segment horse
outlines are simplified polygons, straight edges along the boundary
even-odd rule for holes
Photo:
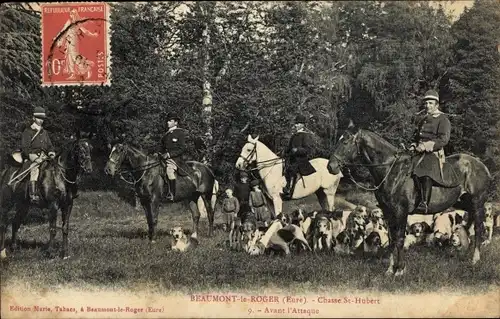
[[[370,131],[358,128],[351,122],[346,131],[340,138],[335,147],[328,164],[328,168],[331,173],[337,172],[345,166],[355,165],[364,166],[368,168],[377,186],[372,189],[388,223],[390,235],[389,254],[389,266],[385,275],[402,276],[406,269],[403,245],[406,237],[405,232],[408,214],[423,214],[415,210],[419,192],[411,175],[414,154],[397,148],[375,133]],[[483,208],[492,177],[487,167],[478,159],[468,154],[458,153],[446,157],[445,162],[450,163],[458,174],[460,182],[458,186],[451,185],[448,188],[433,186],[427,214],[434,214],[456,205],[463,206],[472,216],[468,220],[467,230],[474,219],[475,229],[475,247],[472,262],[474,266],[480,259],[480,249],[483,232],[484,213]],[[352,163],[357,158],[361,160],[361,164]]]
[[[106,174],[113,176],[127,171],[131,174],[134,181],[128,183],[133,185],[145,212],[148,226],[148,238],[151,243],[155,243],[155,230],[158,219],[160,201],[165,193],[164,168],[158,154],[147,155],[140,150],[129,145],[117,143],[113,146],[104,170]],[[197,237],[201,205],[206,209],[209,223],[208,237],[213,236],[214,211],[216,200],[216,195],[219,189],[218,182],[210,168],[204,164],[196,161],[187,161],[186,166],[192,171],[183,176],[177,175],[176,192],[173,202],[188,202],[192,213],[193,226],[192,230],[193,236]],[[124,167],[124,172],[120,169]]]
[[[0,178],[1,191],[0,198],[0,255],[2,259],[7,257],[5,245],[5,234],[8,226],[12,224],[11,252],[17,250],[17,233],[31,206],[49,210],[49,229],[50,237],[47,245],[49,256],[54,258],[54,239],[56,235],[56,227],[58,211],[61,211],[63,242],[60,257],[64,259],[69,258],[68,251],[69,219],[72,211],[74,196],[77,190],[78,177],[82,171],[89,174],[92,170],[91,153],[92,147],[87,139],[76,139],[67,143],[59,154],[52,159],[49,158],[40,165],[40,174],[37,182],[41,200],[37,203],[30,202],[28,190],[29,174],[26,165],[17,164],[12,160],[12,164],[3,169]],[[15,207],[15,214],[8,214]]]
[[[256,163],[258,172],[273,203],[274,211],[276,216],[282,212],[283,199],[280,194],[286,183],[285,177],[283,175],[283,159],[279,157],[274,153],[264,144],[258,140],[259,136],[253,139],[251,135],[248,135],[247,141],[243,147],[236,163],[236,168],[240,170],[246,169],[249,164]],[[297,180],[291,199],[298,199],[303,198],[315,193],[323,210],[334,211],[335,195],[341,179],[344,175],[340,172],[334,175],[327,170],[328,159],[322,158],[316,158],[309,161],[317,172]]]

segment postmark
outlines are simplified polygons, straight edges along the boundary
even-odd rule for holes
[[[111,68],[110,23],[109,16],[110,8],[107,3],[99,2],[87,2],[83,3],[49,3],[41,4],[41,21],[42,57],[41,65],[42,79],[41,86],[106,85],[111,85]]]

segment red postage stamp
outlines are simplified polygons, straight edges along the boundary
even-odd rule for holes
[[[110,85],[111,78],[110,57],[110,36],[109,5],[101,2],[86,2],[82,3],[49,3],[41,4],[42,71],[42,86],[98,85]]]

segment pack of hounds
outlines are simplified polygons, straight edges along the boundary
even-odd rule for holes
[[[289,255],[293,252],[310,251],[317,253],[324,252],[346,255],[353,255],[359,252],[379,257],[389,245],[389,233],[387,223],[380,208],[376,208],[370,211],[365,206],[359,205],[351,210],[315,211],[307,212],[301,207],[289,214],[281,213],[274,219],[265,223],[258,222],[251,217],[244,220],[237,218],[231,224],[229,230],[229,249],[246,252],[250,255],[279,254]],[[407,250],[416,245],[451,247],[453,251],[464,253],[468,250],[474,231],[474,223],[467,227],[469,214],[465,210],[451,209],[432,215],[408,215],[407,227],[404,248]],[[172,250],[184,252],[198,247],[199,243],[197,238],[192,236],[190,232],[179,227],[175,227],[170,230],[172,238]],[[492,241],[494,222],[493,205],[487,202],[484,207],[485,217],[484,225],[487,237],[482,244],[487,245]]]

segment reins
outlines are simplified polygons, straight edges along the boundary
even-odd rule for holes
[[[16,176],[11,178],[7,184],[8,185],[10,185],[21,177],[24,178],[33,168],[41,166],[42,163],[46,162],[50,162],[54,163],[54,166],[56,166],[60,168],[62,172],[61,177],[67,182],[71,184],[76,184],[78,176],[76,177],[74,181],[70,181],[66,176],[66,170],[76,169],[77,167],[65,167],[60,163],[62,152],[53,158],[49,157],[45,158],[42,162],[38,163],[31,167],[31,166],[24,171],[20,173]],[[79,168],[83,168],[80,164]]]
[[[238,157],[243,159],[245,163],[250,163],[249,157],[250,158],[254,153],[256,158],[255,160],[257,167],[250,169],[245,170],[249,172],[255,171],[259,171],[264,168],[269,167],[275,166],[279,161],[284,162],[283,158],[278,157],[265,160],[261,161],[257,161],[257,143],[255,142],[247,142],[253,144],[254,146],[253,150],[245,157],[241,156]],[[270,171],[261,179],[263,180],[269,175],[271,171]],[[263,165],[260,164],[265,164]]]
[[[387,162],[375,164],[368,164],[348,163],[339,158],[335,154],[331,155],[339,162],[341,166],[346,166],[367,167],[375,167],[390,166],[387,172],[381,182],[376,187],[372,188],[366,187],[362,185],[355,181],[349,168],[347,167],[348,174],[351,181],[358,187],[368,191],[374,191],[379,189],[384,183],[387,179],[396,163],[401,157],[399,152],[396,152],[395,159],[391,162]],[[354,145],[355,143],[358,155],[360,155],[359,147],[357,139],[357,136],[354,136]]]

